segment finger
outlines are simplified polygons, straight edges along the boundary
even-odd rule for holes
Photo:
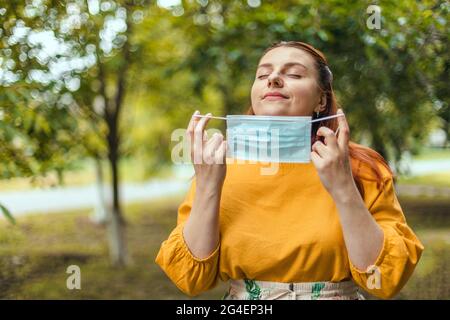
[[[194,135],[196,131],[203,133],[202,134],[202,136],[207,123],[208,123],[211,118],[212,114],[211,113],[207,113],[205,116],[201,117],[195,117],[197,120],[194,121]]]
[[[222,145],[223,137],[222,135],[218,133],[214,133],[212,137],[208,142],[208,144],[205,149],[205,154],[208,159],[207,160],[207,164],[212,164],[216,163],[216,154],[221,145]]]
[[[341,127],[338,127],[335,132],[336,133],[334,133],[337,138],[339,133],[340,128]]]
[[[330,129],[330,128],[323,126],[318,129],[317,134],[318,136],[322,136],[325,137],[325,144],[333,149],[337,150],[338,148],[337,140],[333,130]]]
[[[216,131],[208,141],[207,144],[208,148],[210,146],[219,146],[223,140],[224,139],[222,134],[217,132]]]
[[[189,147],[191,148],[191,152],[193,147],[194,133],[195,124],[196,124],[198,118],[194,116],[200,113],[198,110],[196,110],[191,117],[186,132],[186,137],[188,140]]]
[[[350,131],[349,126],[344,113],[343,113],[342,109],[338,109],[337,114],[344,114],[344,116],[338,117],[338,125],[339,135],[337,140],[338,144],[341,148],[347,148],[348,146],[349,141],[350,137]]]
[[[204,148],[204,158],[205,162],[209,164],[213,164],[215,160],[215,154],[217,150],[221,145],[223,140],[223,136],[222,135],[218,133],[214,133],[212,137],[208,141],[205,147]]]
[[[201,141],[207,140],[208,136],[206,131],[205,128],[210,119],[211,113],[209,113],[205,115],[205,117],[200,118],[195,125],[194,132],[194,139],[196,134],[197,134],[200,139],[201,137]]]
[[[196,122],[198,121],[198,117],[195,117],[196,114],[197,116],[200,112],[197,110],[196,110],[191,117],[191,118],[188,125],[187,130],[187,134],[191,135],[192,138],[193,136],[193,134]]]
[[[317,152],[313,151],[311,153],[311,159],[316,168],[318,168],[322,167],[324,161]]]
[[[223,140],[221,144],[217,150],[215,154],[215,163],[218,164],[224,164],[226,161],[226,154],[227,144],[226,140]]]
[[[325,145],[320,141],[317,141],[313,144],[312,149],[312,150],[318,154],[321,158],[323,158],[329,155],[330,152],[329,151]]]
[[[194,164],[198,164],[202,163],[203,155],[203,145],[204,129],[206,125],[210,118],[208,117],[202,117],[197,123],[195,126],[194,131]],[[209,116],[212,114],[210,113],[209,113],[205,116]]]

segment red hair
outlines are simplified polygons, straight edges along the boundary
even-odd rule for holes
[[[263,52],[263,56],[269,51],[275,48],[282,47],[290,47],[299,49],[307,52],[313,57],[318,73],[318,83],[320,90],[326,95],[326,105],[325,110],[316,115],[313,115],[313,118],[320,118],[335,114],[340,107],[335,96],[332,86],[333,77],[325,56],[322,52],[310,45],[299,41],[282,41],[273,44]],[[382,171],[380,165],[386,169],[390,176],[393,176],[393,173],[385,159],[377,152],[369,148],[351,141],[349,143],[349,154],[351,161],[351,165],[353,177],[360,193],[364,198],[364,191],[362,181],[362,174],[359,169],[361,165],[366,165],[372,172],[379,188],[383,185],[384,180]],[[336,131],[338,124],[336,118],[327,120],[315,122],[312,126],[311,145],[319,139],[316,134],[319,127],[324,126]],[[255,115],[251,105],[247,112],[248,115]]]

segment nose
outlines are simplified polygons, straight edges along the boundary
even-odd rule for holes
[[[283,86],[283,80],[282,80],[277,72],[275,73],[274,71],[268,78],[268,87],[276,87],[278,88]]]

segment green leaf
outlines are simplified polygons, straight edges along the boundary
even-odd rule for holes
[[[4,215],[12,224],[16,224],[16,222],[14,218],[10,212],[6,207],[1,204],[0,203],[0,208]]]

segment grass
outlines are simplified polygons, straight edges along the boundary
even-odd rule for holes
[[[14,178],[6,180],[0,180],[0,191],[8,191],[29,190],[36,187],[47,188],[58,186],[59,181],[56,173],[52,172],[43,177],[38,177],[33,180],[30,178]],[[80,160],[80,161],[73,165],[73,168],[64,172],[64,186],[80,186],[95,183],[96,176],[94,162],[90,159]],[[149,174],[145,170],[145,163],[135,159],[123,159],[120,163],[121,182],[142,182],[149,178]],[[411,184],[432,185],[437,186],[450,187],[450,171],[440,173],[409,177],[399,177],[399,183]],[[418,155],[413,156],[413,160],[443,160],[448,159],[450,162],[450,149],[424,147]],[[170,167],[159,168],[157,177],[166,177],[171,174]],[[110,181],[110,172],[107,162],[102,165],[105,176],[105,181]],[[151,176],[155,178],[155,173]]]
[[[412,228],[425,247],[421,259],[412,276],[406,285],[396,298],[401,299],[450,299],[450,287],[448,280],[450,277],[450,199],[435,199],[416,197],[415,198],[403,197],[400,201],[408,223]]]
[[[177,289],[154,261],[162,241],[166,238],[176,222],[176,209],[183,195],[150,202],[130,205],[126,207],[127,227],[127,238],[132,264],[123,270],[111,267],[109,263],[105,228],[90,222],[89,211],[78,211],[63,213],[19,217],[17,225],[11,225],[4,220],[0,221],[0,299],[191,299]],[[401,202],[409,223],[424,244],[426,249],[411,279],[396,298],[401,299],[450,299],[448,280],[450,269],[450,236],[450,199],[437,201],[417,198],[401,198]],[[66,268],[73,264],[80,266],[82,279],[82,290],[67,290],[66,285]],[[220,283],[216,288],[195,298],[197,299],[220,299],[226,289],[226,284]]]
[[[63,213],[20,217],[16,226],[0,220],[0,299],[189,299],[176,288],[154,262],[161,243],[168,235],[176,222],[176,209],[181,197],[163,199],[148,203],[131,205],[126,208],[127,226],[127,241],[132,262],[130,266],[124,269],[112,268],[109,262],[105,228],[90,222],[89,211],[79,211]],[[66,289],[67,267],[73,264],[80,266],[82,280],[82,290],[70,290]],[[219,299],[225,291],[225,285],[219,286],[212,291],[195,298],[198,299]]]
[[[450,171],[445,171],[437,173],[408,177],[399,177],[398,181],[400,184],[421,185],[425,185],[439,187],[450,187]]]
[[[398,294],[397,299],[443,299],[448,300],[450,297],[450,286],[448,282],[450,275],[450,228],[436,232],[429,230],[420,230],[416,232],[420,240],[424,244],[425,248],[420,261],[413,275],[402,291]]]
[[[29,178],[14,178],[7,180],[0,180],[0,191],[7,191],[28,190],[37,186],[46,188],[53,187],[58,185],[58,179],[56,173],[49,173],[47,176],[38,178],[33,181]],[[67,170],[64,174],[64,185],[69,186],[77,186],[91,184],[95,182],[95,168],[91,159],[82,160],[75,164],[71,170]],[[145,180],[149,177],[148,172],[145,171],[145,164],[141,161],[133,159],[123,159],[120,164],[120,169],[122,181],[127,182],[141,182]],[[413,177],[400,177],[399,181],[402,183],[442,186],[450,187],[450,171],[445,172]],[[450,162],[450,148],[445,149],[439,148],[424,147],[419,154],[413,156],[413,160],[443,160],[448,159]],[[165,177],[171,174],[169,168],[160,168],[158,172],[160,172],[159,176]],[[104,170],[106,182],[110,180],[109,168],[106,162],[102,166]]]
[[[450,161],[450,148],[442,149],[444,148],[438,148],[424,147],[420,152],[419,154],[414,156],[414,160],[438,160],[449,159]]]
[[[400,176],[398,180],[399,184],[422,185],[432,186],[439,187],[450,187],[450,171],[443,171],[443,172],[413,176]],[[418,155],[413,156],[413,160],[417,161],[428,160],[446,160],[450,161],[450,148],[445,149],[439,148],[424,147]]]
[[[50,172],[45,176],[41,176],[34,179],[30,178],[22,177],[0,180],[0,191],[11,191],[30,190],[37,187],[44,188],[50,188],[60,186],[56,172]],[[64,172],[63,177],[63,186],[80,186],[92,184],[96,182],[96,175],[94,162],[90,160],[83,160],[74,165],[71,169]],[[125,159],[120,162],[120,166],[121,182],[144,182],[149,178],[149,174],[145,170],[145,166],[141,161],[130,159]],[[153,173],[151,177],[166,177],[171,174],[169,166],[158,169],[158,173]],[[105,177],[105,182],[111,181],[110,172],[108,163],[104,162],[102,166]]]

